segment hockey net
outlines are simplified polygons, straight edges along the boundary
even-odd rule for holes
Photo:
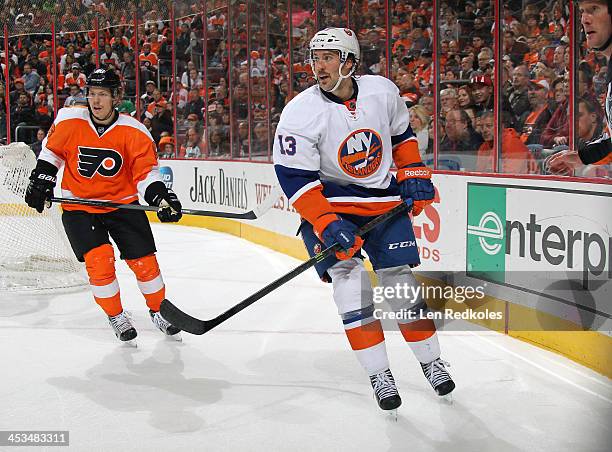
[[[27,144],[15,143],[6,146],[0,146],[0,292],[10,292],[33,291],[47,293],[86,288],[87,282],[84,265],[77,261],[71,249],[62,225],[59,205],[54,205],[40,214],[25,204],[24,197],[30,174],[36,163],[35,155]]]

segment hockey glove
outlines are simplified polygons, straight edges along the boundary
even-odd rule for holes
[[[426,206],[432,203],[435,195],[435,189],[431,181],[431,170],[422,163],[416,163],[398,170],[397,175],[397,179],[399,183],[400,195],[403,200],[409,205],[413,204],[412,210],[413,216],[419,215]]]
[[[30,181],[27,187],[25,197],[25,201],[28,206],[37,210],[37,212],[42,213],[46,204],[51,205],[51,199],[56,182],[56,177],[58,170],[55,166],[48,162],[39,159],[36,167],[32,172],[29,179]]]
[[[340,260],[347,260],[353,257],[363,245],[363,239],[355,234],[357,228],[353,223],[342,219],[338,218],[327,225],[320,235],[318,233],[319,237],[327,247],[331,246],[337,242],[341,247],[342,251],[336,251],[336,257]]]
[[[158,207],[157,216],[161,222],[178,222],[182,216],[182,206],[175,193],[171,190],[167,189],[164,183],[158,180],[147,187],[144,198],[151,205]]]

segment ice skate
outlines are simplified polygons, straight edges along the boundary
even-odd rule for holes
[[[121,313],[115,316],[110,316],[108,317],[110,325],[111,325],[118,339],[128,345],[133,347],[137,347],[137,344],[135,340],[137,336],[137,332],[131,322],[131,319],[129,315],[126,311],[122,311]]]
[[[149,312],[153,323],[156,327],[166,335],[174,340],[178,341],[182,341],[182,337],[180,333],[180,329],[174,326],[163,317],[160,312],[156,312],[151,310]]]
[[[445,367],[450,367],[450,364],[439,358],[429,363],[420,363],[424,374],[434,390],[440,396],[445,398],[448,402],[452,403],[452,397],[451,393],[455,388],[455,384]]]
[[[374,391],[374,395],[379,406],[383,410],[388,411],[391,417],[397,420],[397,409],[402,403],[393,377],[390,370],[388,369],[372,376],[369,377]]]

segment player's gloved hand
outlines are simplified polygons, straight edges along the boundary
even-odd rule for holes
[[[25,197],[25,201],[28,206],[35,209],[40,213],[42,213],[46,204],[51,205],[51,199],[56,182],[56,176],[40,170],[37,166],[32,172],[29,179],[30,181],[27,187]]]
[[[321,233],[319,237],[327,247],[337,243],[341,246],[342,250],[336,252],[336,257],[340,260],[347,260],[353,257],[363,245],[363,239],[356,234],[357,230],[357,226],[350,222],[342,219],[338,217],[338,219],[329,223]]]
[[[158,207],[157,216],[161,222],[177,222],[181,219],[182,215],[182,206],[176,195],[173,191],[169,190],[167,194],[163,196]]]
[[[419,215],[425,207],[433,202],[435,194],[435,188],[431,181],[431,170],[422,163],[416,163],[400,169],[397,171],[397,179],[399,183],[400,195],[402,199],[407,203],[409,207],[412,206],[413,217]]]
[[[161,222],[178,222],[182,216],[182,206],[175,193],[171,190],[167,189],[164,183],[160,181],[157,181],[152,183],[148,186],[144,195],[145,201],[150,205],[158,207],[157,216]]]

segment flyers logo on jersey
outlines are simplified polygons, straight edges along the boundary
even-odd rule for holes
[[[79,146],[78,161],[78,171],[81,176],[91,178],[97,173],[105,177],[111,177],[116,175],[121,168],[123,161],[122,156],[116,151],[111,149],[95,148]]]
[[[350,176],[358,178],[365,178],[375,173],[381,165],[383,153],[383,146],[381,137],[377,132],[371,129],[361,129],[351,133],[344,141],[340,147],[338,154],[338,161],[341,168],[344,172]]]

